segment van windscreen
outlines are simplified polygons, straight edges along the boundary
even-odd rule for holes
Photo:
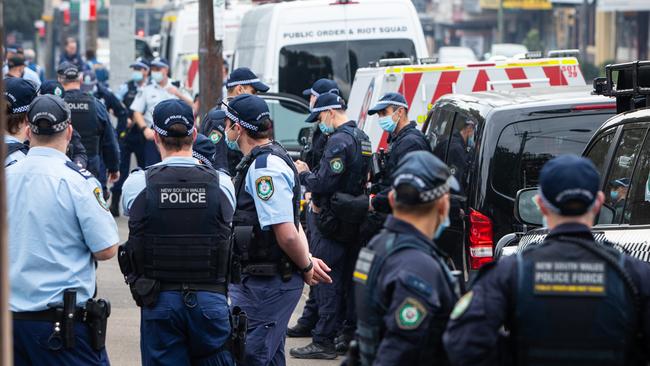
[[[518,190],[538,185],[540,171],[544,163],[556,156],[563,154],[569,154],[580,155],[598,127],[608,119],[613,114],[583,114],[581,115],[565,115],[557,117],[517,122],[509,125],[504,128],[498,140],[492,163],[491,175],[492,185],[495,191],[514,199]]]
[[[280,50],[279,73],[279,92],[297,95],[302,95],[302,91],[310,87],[312,82],[320,78],[327,78],[335,80],[341,89],[343,96],[347,101],[356,70],[360,67],[366,67],[370,62],[385,58],[395,58],[416,57],[414,42],[407,39],[377,39],[375,40],[359,40],[304,44],[285,46]]]

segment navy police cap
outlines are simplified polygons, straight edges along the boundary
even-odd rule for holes
[[[46,80],[41,84],[40,91],[40,95],[44,95],[49,94],[57,96],[63,98],[65,94],[65,91],[63,87],[58,81],[54,80]]]
[[[266,84],[262,83],[256,74],[252,72],[249,68],[241,67],[236,69],[231,72],[225,86],[229,89],[234,87],[238,85],[251,85],[256,91],[261,92],[266,92],[270,89]]]
[[[318,121],[318,117],[321,112],[332,109],[341,109],[345,110],[347,108],[345,102],[342,97],[337,94],[331,93],[320,94],[316,100],[310,114],[306,120],[306,122],[312,123]]]
[[[136,69],[142,69],[149,70],[149,64],[147,60],[143,58],[139,57],[128,67]]]
[[[415,188],[418,194],[405,197],[396,194],[395,201],[409,205],[422,204],[432,202],[451,191],[459,192],[459,184],[445,163],[428,151],[414,151],[405,155],[399,160],[397,168],[392,176],[392,186],[394,189],[403,185],[407,185]]]
[[[63,61],[57,68],[57,74],[64,77],[65,79],[70,80],[74,80],[78,78],[80,73],[78,67],[74,64],[70,62],[66,61]]]
[[[340,95],[340,90],[336,82],[330,79],[322,78],[313,83],[312,87],[303,91],[303,95],[306,96],[315,95],[313,96],[317,97],[322,94],[327,93],[332,93]]]
[[[209,138],[202,134],[198,134],[193,146],[192,156],[197,159],[203,164],[210,167],[213,167],[214,156],[216,152],[216,146]]]
[[[540,175],[540,195],[542,199],[552,211],[565,216],[576,216],[584,214],[592,206],[596,199],[599,189],[599,174],[595,166],[589,159],[572,155],[562,155],[548,161],[541,170]]]
[[[71,113],[67,105],[62,98],[49,94],[38,96],[32,101],[29,107],[28,114],[28,119],[32,133],[39,135],[52,135],[63,131],[67,128],[70,121]]]
[[[167,60],[165,58],[157,57],[150,62],[150,65],[153,67],[165,68],[169,68],[169,64]]]
[[[409,107],[406,100],[402,94],[394,92],[389,92],[381,97],[377,103],[372,108],[368,110],[368,115],[373,115],[385,109],[390,106],[397,107],[402,107],[408,109]]]
[[[31,81],[21,78],[17,78],[9,77],[11,78],[4,78],[5,86],[4,96],[8,104],[10,114],[17,114],[27,112],[30,104],[37,95],[38,91],[36,85]]]
[[[270,114],[268,106],[264,100],[256,95],[246,94],[242,94],[231,100],[226,106],[227,107],[225,111],[227,118],[236,123],[249,130],[259,132],[265,131],[267,128],[262,127],[262,122],[267,119],[270,119]]]
[[[176,99],[169,99],[160,102],[154,107],[153,116],[153,128],[159,135],[167,137],[182,137],[192,135],[194,131],[194,119],[191,107],[183,101]],[[171,130],[171,127],[178,124],[180,124],[186,127],[186,131],[182,133]]]

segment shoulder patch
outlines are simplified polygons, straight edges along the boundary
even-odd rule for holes
[[[405,285],[410,289],[428,299],[433,292],[433,286],[421,278],[415,275],[410,274],[406,277],[405,281]]]
[[[105,200],[104,199],[102,190],[98,187],[95,187],[93,191],[93,193],[101,207],[105,209],[107,211],[109,211],[109,206]]]
[[[450,318],[450,319],[454,320],[457,319],[464,314],[464,313],[467,309],[471,303],[473,298],[473,292],[469,291],[458,300],[451,313]]]
[[[215,129],[209,134],[209,136],[208,137],[213,144],[217,144],[222,138],[222,133],[219,131]]]
[[[256,187],[256,191],[259,198],[265,201],[269,200],[272,196],[274,192],[274,189],[272,177],[268,176],[262,176],[257,179],[255,183]]]
[[[75,163],[71,161],[66,161],[66,166],[77,172],[86,179],[89,179],[94,178],[94,175],[85,169],[80,167]]]
[[[341,158],[332,158],[329,163],[331,170],[335,173],[340,173],[344,171],[344,164]]]
[[[407,297],[396,311],[395,316],[396,321],[399,328],[405,330],[413,330],[419,327],[427,316],[428,312],[422,303],[418,300],[412,297]]]

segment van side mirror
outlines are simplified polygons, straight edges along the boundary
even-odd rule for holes
[[[516,196],[514,214],[516,219],[523,224],[535,226],[543,226],[543,216],[539,208],[533,198],[538,194],[538,187],[533,188],[527,188],[518,191]]]
[[[312,128],[310,127],[305,127],[301,129],[300,130],[298,136],[298,141],[301,146],[304,146],[308,144],[311,133]]]

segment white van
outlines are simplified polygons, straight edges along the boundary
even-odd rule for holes
[[[234,67],[249,67],[275,92],[299,95],[317,79],[325,77],[335,80],[341,89],[343,96],[347,99],[357,69],[384,58],[409,58],[416,59],[428,57],[427,47],[419,19],[411,0],[306,0],[261,5],[249,10],[243,18],[234,56]]]

